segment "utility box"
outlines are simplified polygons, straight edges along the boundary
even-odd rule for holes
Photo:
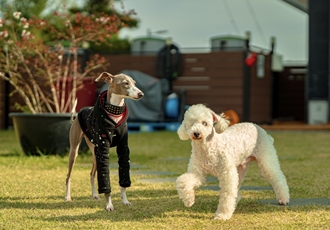
[[[237,36],[215,36],[217,37],[213,37],[210,39],[211,43],[211,48],[212,52],[217,51],[234,51],[241,50],[245,49],[246,45],[246,41],[243,37]]]
[[[280,72],[284,70],[282,56],[278,54],[274,54],[276,53],[272,54],[271,65],[271,70],[275,72]]]
[[[136,55],[155,55],[166,43],[166,39],[148,36],[147,37],[143,37],[137,38],[132,41],[131,50],[131,54]]]
[[[324,100],[311,100],[309,101],[308,102],[308,124],[314,125],[317,124],[326,124],[328,120],[328,101]]]

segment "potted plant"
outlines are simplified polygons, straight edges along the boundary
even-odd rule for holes
[[[83,82],[94,78],[98,74],[97,70],[105,66],[105,60],[98,55],[94,55],[82,69],[80,64],[86,64],[79,61],[79,54],[83,45],[89,42],[96,43],[101,43],[118,32],[121,27],[125,26],[117,14],[109,15],[103,13],[88,15],[78,12],[74,14],[57,13],[47,19],[40,18],[35,16],[29,19],[22,17],[20,12],[12,12],[8,11],[4,18],[0,20],[0,50],[0,78],[9,82],[13,89],[12,94],[17,93],[23,101],[23,105],[16,105],[26,113],[11,113],[10,115],[13,119],[15,130],[25,153],[34,155],[45,154],[66,154],[69,146],[69,140],[68,136],[70,125],[69,121],[70,114],[68,113],[72,108],[77,97],[77,93],[83,86]],[[49,127],[50,131],[41,131],[45,127]],[[46,122],[46,116],[50,118],[50,122]],[[55,139],[58,133],[61,139]],[[39,136],[43,140],[37,140]]]

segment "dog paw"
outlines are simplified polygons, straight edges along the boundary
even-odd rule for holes
[[[100,198],[98,195],[94,194],[92,195],[92,199],[97,200],[101,199]]]
[[[131,206],[131,204],[128,200],[125,192],[124,195],[123,193],[121,197],[122,203],[126,206]]]
[[[128,201],[122,201],[122,203],[126,206],[132,206],[132,204]]]
[[[127,196],[123,196],[121,197],[122,203],[126,206],[131,206],[131,204],[126,197]]]
[[[65,201],[72,201],[71,197],[65,197]]]
[[[188,200],[183,200],[183,202],[186,207],[190,207],[193,206],[193,205],[195,201],[190,199]]]
[[[195,200],[195,196],[193,191],[187,191],[183,193],[179,193],[179,197],[183,202],[186,207],[190,207],[194,204]]]
[[[114,211],[114,207],[113,204],[107,204],[106,206],[106,210],[110,212]]]
[[[289,203],[290,202],[285,200],[279,199],[278,202],[279,205],[288,205]]]
[[[232,215],[226,214],[216,214],[215,218],[213,219],[218,220],[224,220],[225,221],[230,219]]]

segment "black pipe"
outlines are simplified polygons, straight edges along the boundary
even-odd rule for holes
[[[250,32],[246,32],[245,49],[243,62],[244,70],[243,75],[244,73],[243,80],[243,121],[247,122],[250,118],[250,68],[245,64],[245,60],[248,56],[250,51],[250,44],[249,46],[250,38]]]
[[[9,125],[9,121],[10,105],[10,83],[8,81],[4,81],[4,128],[7,129],[8,129]],[[6,73],[6,77],[9,77],[9,75],[10,74]]]

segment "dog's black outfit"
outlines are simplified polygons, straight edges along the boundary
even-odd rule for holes
[[[116,107],[114,112],[119,112],[123,114],[122,118],[117,124],[110,118],[106,101],[107,95],[107,91],[104,91],[99,95],[94,107],[86,107],[81,109],[78,114],[78,119],[82,130],[89,140],[94,144],[94,148],[97,166],[98,192],[101,193],[111,193],[109,170],[109,147],[116,147],[118,157],[119,171],[119,185],[122,187],[130,187],[131,183],[130,178],[130,159],[129,157],[130,153],[128,145],[128,134],[127,127],[128,109],[126,106],[122,107],[114,106]]]

